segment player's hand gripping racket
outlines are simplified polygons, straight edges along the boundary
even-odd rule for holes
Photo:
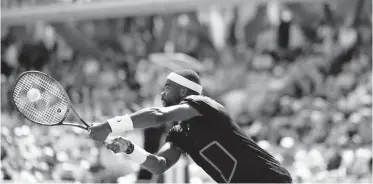
[[[63,125],[67,125],[77,127],[84,129],[88,131],[90,126],[81,118],[74,108],[66,92],[62,86],[53,78],[44,73],[37,71],[28,71],[21,74],[18,79],[14,87],[13,92],[13,101],[18,111],[26,118],[35,123],[42,125],[50,126]],[[64,121],[69,113],[71,109],[76,118],[80,120],[81,124],[66,123]]]

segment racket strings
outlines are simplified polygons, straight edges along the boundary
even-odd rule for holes
[[[63,91],[55,80],[45,75],[38,73],[27,73],[18,80],[13,93],[13,97],[15,104],[21,113],[29,119],[37,123],[48,125],[56,124],[62,121],[65,117],[67,115],[69,104],[68,100]],[[27,98],[27,92],[32,88],[39,89],[41,97],[38,101],[34,102],[30,102]]]

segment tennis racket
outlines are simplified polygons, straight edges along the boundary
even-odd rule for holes
[[[42,125],[48,126],[65,125],[72,126],[84,129],[88,131],[89,126],[79,115],[76,111],[67,94],[63,87],[53,78],[44,73],[37,71],[28,71],[21,74],[18,79],[14,87],[12,95],[14,104],[18,111],[26,118],[32,122]],[[75,116],[82,123],[78,124],[68,123],[64,121],[71,111]],[[28,93],[31,89],[37,92],[38,96],[38,100],[34,101],[30,101],[30,98],[28,98]]]

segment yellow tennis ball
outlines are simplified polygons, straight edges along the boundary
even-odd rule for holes
[[[27,92],[27,98],[30,102],[34,102],[38,101],[41,97],[40,91],[38,89],[32,88]]]

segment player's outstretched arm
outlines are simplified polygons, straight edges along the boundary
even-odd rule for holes
[[[128,154],[132,159],[142,165],[146,169],[152,173],[158,175],[163,173],[176,163],[179,159],[183,151],[178,147],[170,142],[165,143],[156,155],[155,154],[151,154],[134,144],[129,140],[122,137],[116,137],[112,143],[107,145],[107,148],[111,150],[115,153],[123,152]]]
[[[201,115],[198,111],[188,104],[181,104],[168,107],[157,107],[147,108],[143,109],[131,114],[123,116],[119,116],[112,118],[101,124],[97,124],[90,127],[90,137],[95,140],[100,141],[105,141],[110,133],[121,133],[127,131],[133,130],[135,128],[144,128],[153,127],[167,122],[176,121],[181,121],[189,119]]]
[[[166,122],[179,121],[183,121],[200,115],[198,111],[188,104],[179,104],[181,105],[176,105],[168,107],[158,107],[146,108],[138,111],[130,115],[133,124],[133,128],[146,128],[155,126],[166,123]]]

